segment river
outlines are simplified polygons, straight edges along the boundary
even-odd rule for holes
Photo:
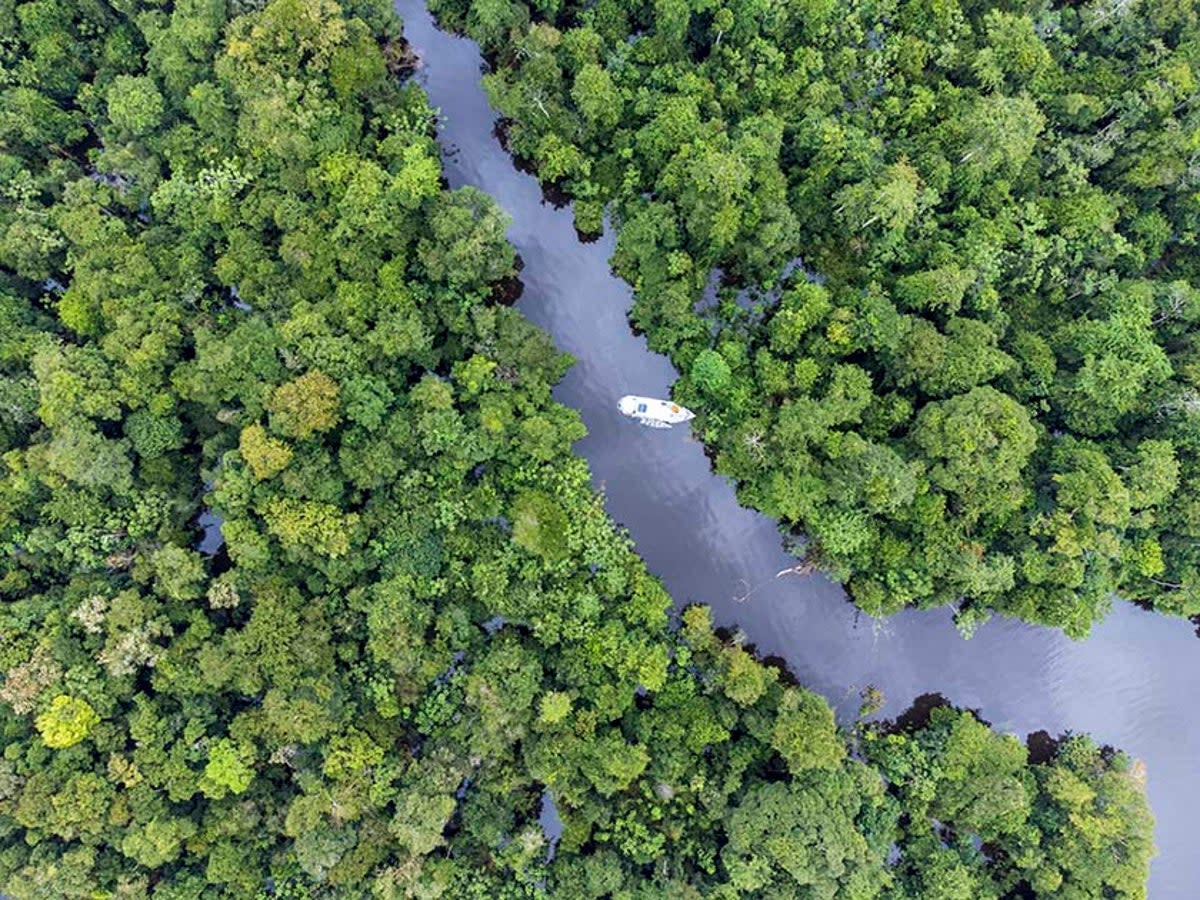
[[[590,433],[575,448],[587,458],[612,518],[629,530],[638,551],[680,604],[703,602],[712,606],[717,624],[740,627],[761,654],[782,657],[802,683],[826,695],[844,720],[855,713],[861,688],[873,684],[885,693],[884,715],[900,714],[918,695],[938,691],[958,706],[971,708],[996,727],[1023,736],[1032,731],[1086,731],[1146,762],[1159,854],[1152,867],[1150,898],[1191,900],[1200,886],[1200,856],[1195,847],[1192,817],[1200,813],[1200,719],[1192,705],[1200,694],[1200,646],[1190,624],[1119,604],[1086,642],[1074,642],[1055,631],[995,618],[968,641],[959,636],[948,610],[902,613],[879,622],[857,614],[840,587],[821,577],[773,576],[797,561],[784,550],[774,521],[738,506],[731,485],[712,473],[702,446],[681,427],[669,431],[641,428],[616,412],[616,399],[626,393],[666,396],[676,374],[667,359],[651,352],[626,324],[631,289],[608,270],[615,237],[609,232],[589,245],[578,241],[570,212],[547,204],[535,179],[517,170],[492,133],[496,116],[479,85],[482,62],[475,44],[436,29],[420,0],[397,0],[406,35],[423,60],[416,78],[442,113],[441,140],[447,177],[453,186],[473,185],[489,193],[513,219],[508,236],[525,262],[520,310],[578,360],[554,393],[559,401],[578,410]]]

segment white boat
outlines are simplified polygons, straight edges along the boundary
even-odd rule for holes
[[[693,412],[671,401],[634,395],[626,395],[619,399],[618,407],[622,414],[650,427],[665,428],[688,421],[695,417]]]

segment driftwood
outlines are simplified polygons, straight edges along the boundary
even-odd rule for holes
[[[783,569],[776,573],[773,578],[765,580],[754,587],[749,587],[743,579],[742,584],[747,585],[747,589],[744,593],[733,598],[735,602],[742,603],[768,583],[787,575],[808,576],[816,572],[818,568],[813,562],[803,561],[794,566]]]

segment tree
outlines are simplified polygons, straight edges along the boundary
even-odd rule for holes
[[[576,74],[571,93],[573,101],[592,128],[600,132],[613,127],[621,120],[622,108],[622,99],[608,71],[594,63],[586,63]]]
[[[1036,445],[1036,434],[1026,411],[1011,398],[990,387],[977,387],[967,393],[947,400],[930,403],[919,413],[911,432],[911,439],[932,462],[928,477],[933,485],[949,493],[954,500],[958,512],[969,522],[985,519],[994,520],[1020,508],[1029,496],[1023,471]]]
[[[39,733],[47,746],[56,749],[66,749],[86,739],[94,727],[99,724],[100,718],[93,708],[85,700],[61,694],[53,698],[48,708],[37,716],[35,721]]]
[[[135,136],[145,135],[161,124],[164,111],[164,101],[152,79],[142,76],[118,75],[109,86],[106,96],[109,119],[116,128]]]
[[[566,537],[569,527],[565,511],[550,495],[544,492],[523,492],[514,500],[511,513],[513,541],[521,547],[551,562],[564,558],[568,552]]]
[[[882,786],[870,780],[867,770],[852,764],[847,768],[830,772],[815,772],[789,783],[757,784],[731,812],[727,822],[729,842],[722,852],[722,861],[729,874],[729,883],[738,892],[795,893],[832,896],[842,893],[865,897],[877,894],[888,878],[881,864],[881,854],[859,831],[854,820],[882,802]]]
[[[214,799],[220,799],[228,793],[241,794],[250,786],[254,776],[253,768],[247,763],[253,760],[253,755],[246,748],[235,744],[227,738],[223,738],[210,746],[201,788],[206,795]]]
[[[837,732],[831,708],[819,697],[803,689],[787,688],[780,701],[771,735],[771,744],[783,757],[794,776],[810,769],[837,769],[845,759],[845,746]]]
[[[712,395],[719,395],[729,384],[732,376],[729,365],[719,353],[707,348],[698,355],[692,365],[690,372],[691,381],[706,393]]]
[[[1131,898],[1144,896],[1144,886],[1152,844],[1153,822],[1141,799],[1144,790],[1138,765],[1121,754],[1106,760],[1092,741],[1083,735],[1067,738],[1058,748],[1054,761],[1038,770],[1038,794],[1033,815],[1043,832],[1055,836],[1047,845],[1046,857],[1033,876],[1033,885],[1040,890],[1074,891],[1089,896],[1108,895]]]
[[[508,219],[489,198],[475,188],[468,187],[438,196],[429,220],[430,234],[418,242],[418,254],[431,280],[445,283],[455,288],[488,284],[511,274],[514,266],[514,252],[505,239]]]
[[[276,388],[268,402],[272,428],[287,436],[304,439],[316,433],[329,430],[336,426],[339,420],[338,411],[339,388],[336,382],[318,370],[313,370]]]

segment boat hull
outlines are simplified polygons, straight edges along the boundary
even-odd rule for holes
[[[686,408],[669,400],[632,395],[627,395],[619,399],[618,408],[622,414],[650,427],[667,428],[692,420],[695,414]]]

